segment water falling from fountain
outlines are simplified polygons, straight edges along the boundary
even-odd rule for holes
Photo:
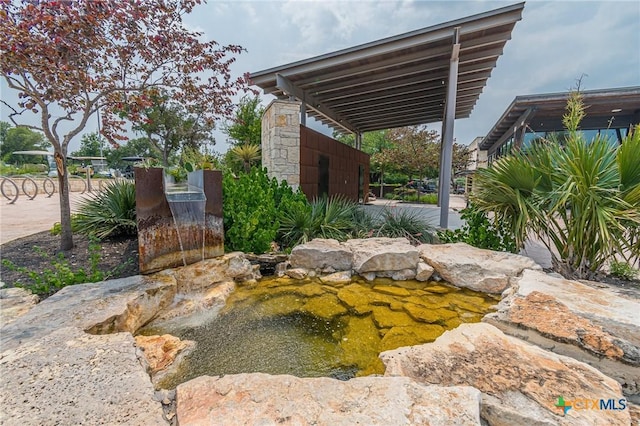
[[[199,260],[205,260],[205,215],[206,197],[204,193],[203,171],[195,171],[189,173],[187,182],[176,183],[171,175],[164,174],[164,190],[173,218],[174,225],[177,233],[184,266],[188,265],[187,258],[193,258],[199,250]]]

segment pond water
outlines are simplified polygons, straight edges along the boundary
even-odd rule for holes
[[[488,295],[435,282],[376,280],[369,282],[355,276],[350,282],[336,284],[323,282],[318,278],[299,280],[284,278],[265,278],[251,286],[239,286],[219,312],[194,328],[189,321],[173,321],[163,324],[151,324],[140,331],[143,335],[168,334],[197,342],[197,347],[183,362],[175,375],[166,378],[158,386],[165,388],[172,388],[197,376],[260,372],[272,374],[289,374],[301,377],[332,377],[345,380],[357,376],[384,373],[384,366],[377,356],[382,351],[433,341],[446,330],[452,329],[464,322],[478,322],[499,301]]]

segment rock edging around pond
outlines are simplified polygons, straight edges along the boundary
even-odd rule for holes
[[[365,377],[343,382],[327,378],[309,379],[251,374],[195,379],[177,387],[176,410],[180,424],[232,424],[243,423],[324,424],[323,419],[331,419],[331,424],[353,424],[353,414],[371,424],[414,424],[429,420],[433,424],[518,424],[631,424],[630,409],[614,410],[609,401],[636,400],[638,382],[634,375],[624,372],[638,370],[634,355],[640,346],[636,340],[639,318],[640,304],[637,299],[586,283],[547,281],[548,276],[527,259],[461,245],[419,246],[404,245],[411,254],[382,258],[373,250],[356,258],[352,248],[360,244],[355,241],[341,245],[342,252],[352,263],[343,265],[349,273],[386,273],[378,268],[395,267],[394,271],[406,270],[406,259],[433,267],[436,273],[459,287],[467,281],[494,292],[506,290],[497,312],[484,318],[515,337],[509,337],[489,324],[468,324],[446,333],[433,343],[382,353],[388,375],[408,377]],[[163,405],[171,402],[165,393],[154,392],[145,360],[131,333],[151,318],[188,312],[223,301],[237,281],[254,279],[255,271],[241,253],[149,276],[68,287],[32,308],[27,314],[2,327],[0,364],[2,409],[0,424],[107,423],[156,424],[175,419],[173,410],[163,419]],[[603,399],[611,410],[580,409],[579,404],[566,411],[555,406],[560,396],[571,403]],[[580,361],[588,361],[597,368],[608,363],[624,373],[612,377],[623,384],[626,395],[622,395],[620,384]],[[204,304],[184,296],[180,291],[209,295]],[[571,314],[571,323],[580,324],[567,332],[567,316],[555,321],[555,313]],[[377,248],[398,247],[397,243],[378,239]],[[453,415],[451,401],[461,406],[459,417],[436,417]],[[569,357],[552,353],[560,348],[570,348]],[[320,273],[338,272],[325,262]],[[202,418],[202,409],[217,416]],[[543,336],[548,342],[536,341],[535,335]],[[571,380],[560,380],[570,371]],[[201,389],[210,389],[208,400]],[[423,396],[436,393],[443,398]],[[304,268],[315,273],[316,266]],[[555,308],[546,313],[544,306]],[[521,339],[544,346],[537,347]]]

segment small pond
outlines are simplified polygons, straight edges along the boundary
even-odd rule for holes
[[[188,322],[173,321],[163,324],[151,324],[140,331],[143,335],[168,334],[197,342],[197,347],[184,361],[175,375],[166,378],[159,385],[164,388],[172,388],[197,376],[261,372],[272,374],[289,374],[301,377],[332,377],[345,380],[357,376],[384,373],[384,366],[378,358],[380,352],[404,346],[432,342],[446,330],[452,329],[464,322],[478,322],[499,300],[485,294],[457,288],[438,282],[398,281],[379,279],[369,282],[355,276],[349,283],[323,283],[318,277],[299,280],[287,278],[265,278],[250,286],[238,286],[218,314],[194,327]]]

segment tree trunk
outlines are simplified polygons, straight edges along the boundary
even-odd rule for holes
[[[73,248],[73,237],[71,225],[70,200],[69,195],[69,184],[66,164],[63,163],[62,168],[62,174],[58,164],[58,178],[59,190],[61,234],[61,239],[60,246],[61,250],[66,251]]]

